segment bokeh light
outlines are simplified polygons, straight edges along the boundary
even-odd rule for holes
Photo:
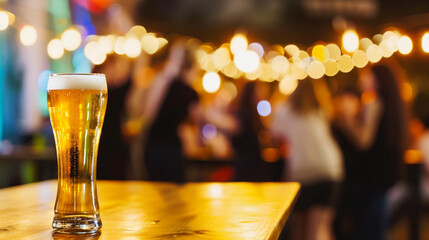
[[[21,30],[20,33],[20,39],[21,43],[25,46],[30,46],[34,44],[37,40],[37,32],[35,28],[33,26],[29,25],[25,25]]]
[[[300,50],[299,49],[296,45],[290,44],[288,45],[284,48],[287,54],[291,57],[297,56],[298,55]]]
[[[219,76],[216,72],[208,72],[203,76],[203,80],[202,81],[204,90],[209,93],[213,93],[219,90],[221,82],[221,80]]]
[[[139,56],[141,52],[141,48],[140,41],[136,38],[132,37],[125,40],[124,45],[124,51],[127,56],[131,58],[135,58]]]
[[[99,43],[103,50],[106,54],[110,54],[113,53],[114,50],[116,37],[113,35],[106,35],[108,36],[103,36],[98,39],[98,43]]]
[[[242,34],[236,34],[231,40],[230,48],[232,53],[233,54],[235,55],[241,52],[246,50],[248,46],[248,42],[246,36],[245,36]]]
[[[281,55],[277,55],[279,56],[274,57],[271,62],[272,66],[272,69],[278,73],[283,74],[288,72],[289,68],[289,61],[286,59],[287,58]]]
[[[82,39],[80,32],[74,28],[70,28],[72,29],[68,29],[62,34],[61,39],[64,49],[65,49],[69,51],[73,51],[77,49],[80,46]]]
[[[369,46],[366,52],[367,57],[370,62],[375,63],[381,60],[382,56],[382,51],[379,46],[378,46],[374,44],[370,46]]]
[[[411,39],[407,36],[403,36],[399,38],[398,45],[398,49],[400,53],[406,55],[410,53],[412,51],[413,47],[413,43]]]
[[[222,69],[231,62],[231,59],[229,51],[226,47],[219,47],[213,54],[213,62],[216,69],[220,70]]]
[[[325,75],[331,77],[336,75],[339,71],[339,67],[337,61],[333,60],[326,60],[328,61],[324,62],[325,71]]]
[[[47,46],[47,52],[50,58],[54,59],[58,59],[62,57],[64,54],[64,49],[62,43],[63,42],[59,39],[55,38],[50,41]]]
[[[151,55],[158,51],[159,47],[159,41],[154,35],[146,34],[141,39],[141,46],[142,48],[146,53]]]
[[[333,44],[331,43],[326,46],[327,51],[328,49],[329,55],[329,59],[336,60],[341,56],[341,51],[339,47],[337,46],[339,45]]]
[[[338,60],[338,62],[339,70],[344,73],[347,73],[351,71],[354,67],[353,61],[351,57],[347,55],[342,55]]]
[[[259,67],[260,61],[258,54],[253,51],[249,50],[245,50],[238,53],[234,56],[234,62],[239,70],[246,73],[254,71]]]
[[[322,77],[325,73],[325,68],[323,64],[319,61],[315,60],[317,61],[313,61],[308,65],[307,70],[309,76],[314,79],[318,79]]]
[[[342,41],[343,47],[346,51],[350,53],[356,51],[359,47],[359,38],[357,34],[354,30],[348,30],[343,34]]]
[[[392,56],[394,52],[394,51],[390,50],[393,48],[389,48],[387,41],[385,41],[383,40],[379,45],[380,49],[382,52],[382,56],[386,58],[388,58]]]
[[[6,29],[7,29],[7,28],[9,24],[9,19],[8,14],[4,11],[0,11],[0,31],[2,31]]]
[[[114,47],[114,52],[119,55],[121,55],[125,54],[125,50],[124,48],[126,39],[123,37],[121,36],[117,38],[116,39]]]
[[[93,63],[93,64],[98,65],[102,64],[106,59],[106,54],[98,42],[90,42],[85,46],[84,51],[85,56]]]
[[[158,50],[161,49],[168,44],[168,40],[164,38],[160,37],[162,38],[156,38],[158,39],[159,47],[158,45]]]
[[[262,58],[264,54],[264,49],[260,43],[258,43],[254,42],[254,43],[249,44],[248,49],[253,51],[257,53],[260,58]]]
[[[143,26],[137,25],[133,26],[128,32],[128,34],[129,34],[139,39],[148,32],[146,30]]]
[[[281,93],[285,95],[289,95],[294,92],[298,85],[298,80],[289,76],[285,76],[279,83],[279,89]]]
[[[353,62],[356,67],[361,68],[365,67],[368,63],[369,61],[364,51],[360,50],[358,50],[353,54],[352,58]]]
[[[316,59],[321,62],[323,62],[327,59],[329,58],[329,51],[325,46],[321,45],[317,45],[313,47],[312,52],[312,57]]]
[[[266,100],[262,100],[258,102],[257,107],[257,111],[259,115],[265,117],[270,115],[271,113],[271,104]]]
[[[202,135],[207,139],[211,139],[215,138],[217,134],[217,130],[216,126],[215,126],[212,124],[205,124],[202,129]]]
[[[421,45],[422,43],[422,50],[427,53],[429,53],[429,33],[425,33],[422,38]]]
[[[371,40],[368,38],[363,38],[359,40],[359,46],[361,50],[366,51],[369,46],[373,44]]]

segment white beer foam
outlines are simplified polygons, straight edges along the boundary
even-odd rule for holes
[[[100,90],[107,90],[107,86],[104,74],[54,74],[49,77],[48,85],[47,89],[50,90],[75,89],[79,89]]]

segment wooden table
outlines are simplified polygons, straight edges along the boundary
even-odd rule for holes
[[[100,206],[100,212],[103,225],[101,234],[93,236],[82,236],[78,237],[60,234],[52,234],[51,226],[57,185],[55,180],[41,182],[13,187],[0,190],[0,239],[113,239],[157,239],[213,239],[250,240],[277,239],[293,206],[299,187],[299,183],[189,183],[182,185],[136,181],[97,181]]]

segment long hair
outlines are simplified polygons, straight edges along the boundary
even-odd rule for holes
[[[389,146],[397,148],[402,151],[405,150],[408,135],[407,132],[407,115],[404,102],[401,97],[398,79],[395,76],[391,70],[386,65],[377,65],[371,68],[371,70],[375,77],[377,96],[382,100],[384,107],[384,114],[383,114],[386,131],[384,137]]]
[[[319,108],[320,106],[319,102],[316,95],[315,88],[311,79],[307,78],[303,80],[300,80],[297,87],[295,91],[293,92],[288,100],[290,103],[294,111],[300,114],[305,114]]]

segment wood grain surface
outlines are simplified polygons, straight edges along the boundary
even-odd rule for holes
[[[97,181],[100,206],[100,212],[103,225],[101,233],[91,236],[78,236],[59,234],[53,234],[51,226],[57,185],[55,180],[13,187],[0,190],[0,239],[86,239],[114,240],[121,239],[152,239],[156,240],[169,239],[186,239],[252,240],[277,239],[284,224],[293,206],[299,187],[299,183],[189,183],[182,185],[175,184],[132,181]]]

